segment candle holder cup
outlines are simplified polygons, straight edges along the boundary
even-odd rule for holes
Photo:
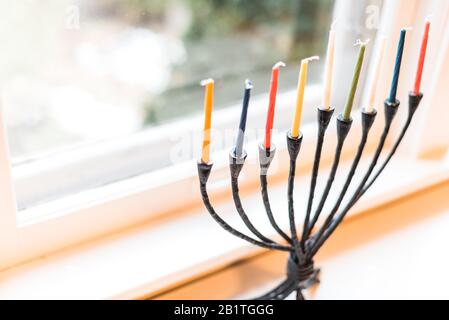
[[[315,267],[314,258],[324,244],[339,226],[347,214],[378,178],[391,160],[402,141],[412,121],[414,115],[424,95],[409,93],[408,117],[397,139],[383,162],[379,164],[379,159],[384,147],[397,111],[400,105],[399,101],[391,102],[387,100],[384,105],[385,122],[382,134],[368,168],[347,204],[340,208],[355,175],[364,151],[371,127],[375,121],[377,112],[361,112],[362,132],[357,151],[344,184],[334,205],[321,224],[317,224],[333,184],[339,165],[341,153],[352,124],[352,119],[345,119],[340,115],[337,119],[337,144],[333,162],[323,193],[317,207],[313,212],[316,185],[319,174],[319,169],[322,150],[326,132],[334,112],[333,109],[326,110],[318,109],[317,113],[318,121],[318,136],[314,159],[306,212],[302,228],[301,237],[297,231],[297,224],[295,217],[294,198],[293,194],[297,159],[299,155],[303,136],[296,138],[287,133],[287,146],[290,163],[288,179],[288,204],[289,232],[282,229],[277,223],[272,211],[268,194],[267,175],[276,150],[273,145],[269,151],[263,145],[259,145],[260,180],[263,203],[269,221],[275,232],[279,234],[281,240],[278,242],[262,234],[251,222],[243,209],[239,194],[238,179],[246,158],[246,153],[237,159],[234,152],[230,152],[230,168],[232,193],[236,209],[241,218],[253,236],[249,236],[232,227],[220,217],[211,204],[207,191],[207,183],[213,164],[198,163],[198,171],[201,195],[205,206],[212,217],[220,226],[233,235],[254,245],[267,249],[288,252],[289,256],[286,267],[286,278],[276,288],[256,299],[267,300],[283,300],[296,291],[296,300],[304,300],[303,292],[312,286],[319,283],[319,274],[320,270]]]

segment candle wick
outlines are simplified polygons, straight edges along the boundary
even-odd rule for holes
[[[279,69],[281,67],[286,67],[286,64],[284,62],[280,61],[276,63],[273,67],[273,69]]]
[[[337,26],[338,19],[337,19],[333,21],[331,25],[331,28],[330,28],[333,32],[336,28],[336,24]]]
[[[360,39],[357,39],[355,43],[354,42],[354,46],[366,46],[370,41],[369,37],[368,39],[364,40],[364,41]]]
[[[211,78],[203,80],[200,82],[201,87],[202,86],[205,86],[209,84],[214,83],[214,80]]]
[[[430,23],[432,18],[433,18],[434,15],[432,14],[428,14],[430,15],[426,16],[425,21],[425,23]]]
[[[307,62],[319,60],[321,58],[318,56],[311,56],[313,57],[306,58],[301,61]]]
[[[246,79],[245,82],[245,89],[253,89],[253,85],[251,81],[252,80]]]
[[[414,30],[413,26],[408,26],[410,27],[405,27],[400,30],[402,31],[406,31],[406,32]]]

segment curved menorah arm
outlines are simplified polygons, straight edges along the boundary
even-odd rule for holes
[[[302,245],[309,234],[308,226],[309,226],[310,215],[312,210],[316,186],[320,163],[324,140],[325,134],[328,127],[331,119],[335,109],[323,110],[318,107],[318,130],[317,143],[315,152],[314,161],[312,172],[309,194],[305,219],[303,227],[302,241]]]
[[[331,190],[340,161],[343,146],[346,139],[348,135],[352,125],[352,119],[346,120],[340,115],[337,119],[337,137],[338,141],[337,143],[336,150],[332,167],[324,190],[321,199],[319,203],[312,219],[310,223],[305,224],[304,230],[308,232],[303,234],[302,244],[304,245],[316,223],[317,222],[327,200],[330,190]]]
[[[343,200],[352,181],[355,173],[359,164],[365,148],[369,134],[369,132],[375,120],[377,112],[368,113],[364,111],[362,113],[362,136],[358,147],[357,152],[352,164],[344,185],[334,206],[322,226],[317,232],[314,236],[317,240],[321,237],[323,233],[331,222],[335,215],[338,211]]]
[[[271,206],[268,194],[268,187],[267,176],[265,175],[260,175],[261,192],[264,206],[265,208],[266,213],[270,223],[275,231],[286,241],[290,244],[292,244],[292,241],[290,237],[280,228],[275,219],[271,209]]]
[[[205,206],[209,213],[216,222],[224,229],[233,235],[248,242],[252,244],[263,248],[281,251],[291,252],[292,248],[288,246],[279,245],[274,243],[268,243],[256,240],[240,232],[232,227],[223,220],[216,212],[210,202],[206,186],[213,164],[198,163],[198,172],[200,183],[200,190],[203,202]]]
[[[264,242],[271,243],[275,242],[265,236],[252,224],[243,208],[239,193],[239,188],[238,179],[243,166],[246,159],[246,152],[241,158],[237,158],[232,150],[229,157],[230,161],[231,185],[233,198],[236,210],[244,223],[251,232],[257,237]]]
[[[377,148],[375,152],[374,156],[368,169],[361,182],[348,203],[342,211],[332,221],[327,227],[323,225],[324,231],[320,232],[322,234],[319,238],[316,237],[312,248],[308,254],[308,257],[313,257],[316,253],[335,230],[358,199],[360,194],[373,171],[378,161],[385,144],[388,135],[391,128],[391,125],[399,107],[400,103],[399,101],[392,103],[387,100],[384,105],[385,111],[385,125]]]
[[[267,151],[262,144],[259,147],[259,152],[260,174],[260,179],[261,193],[266,213],[270,223],[275,231],[290,244],[292,244],[291,238],[280,228],[275,219],[271,209],[271,206],[268,194],[268,190],[267,173],[275,154],[275,149],[273,146],[271,150]]]
[[[298,235],[296,227],[295,215],[293,194],[294,190],[294,183],[296,171],[296,162],[301,146],[303,137],[301,133],[298,138],[293,138],[289,132],[287,135],[287,148],[289,153],[290,161],[290,165],[288,179],[288,188],[287,192],[288,202],[288,209],[290,229],[292,242],[292,245],[298,258],[302,263],[305,257],[304,252],[301,247],[299,242]]]
[[[410,126],[414,115],[417,109],[418,108],[423,97],[422,93],[416,95],[413,93],[409,93],[409,103],[408,114],[406,122],[403,127],[399,136],[392,148],[392,149],[383,163],[380,167],[375,174],[365,186],[359,195],[359,198],[363,196],[367,190],[371,187],[389,163],[392,158],[396,152]]]

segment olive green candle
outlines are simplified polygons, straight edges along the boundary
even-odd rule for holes
[[[350,120],[351,113],[358,84],[363,63],[365,53],[366,49],[366,42],[361,42],[357,43],[360,44],[360,48],[357,63],[354,72],[354,74],[349,94],[347,100],[343,115],[343,119],[346,120]]]

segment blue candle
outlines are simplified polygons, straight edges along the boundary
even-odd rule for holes
[[[246,127],[248,108],[250,97],[251,90],[253,87],[251,81],[247,79],[245,82],[245,88],[242,109],[238,133],[236,140],[235,153],[236,158],[241,158],[243,153],[243,147],[244,135]]]
[[[403,54],[405,39],[406,34],[407,30],[406,29],[402,29],[400,35],[395,65],[393,77],[389,98],[389,102],[394,103],[396,102],[397,90],[400,72],[401,65]]]

